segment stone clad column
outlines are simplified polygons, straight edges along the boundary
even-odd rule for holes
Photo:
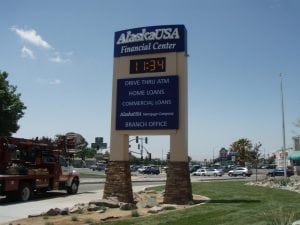
[[[133,196],[131,180],[131,175],[129,161],[109,161],[107,169],[107,176],[105,184],[104,193],[103,198],[113,197],[117,197],[120,202],[134,203],[133,202]]]
[[[165,190],[164,203],[175,204],[187,204],[193,201],[192,190],[191,186],[189,169],[188,164],[187,162],[169,162],[168,164],[167,175],[167,180]]]
[[[193,200],[189,169],[188,160],[188,97],[187,92],[188,88],[187,67],[187,57],[185,53],[177,53],[177,62],[176,73],[180,75],[179,96],[179,128],[176,133],[170,135],[170,161],[168,162],[167,177],[164,200],[165,203],[176,204],[185,204],[190,202]]]
[[[112,129],[111,134],[111,143],[110,159],[108,163],[106,175],[106,180],[104,189],[103,198],[116,197],[121,202],[133,203],[133,195],[131,177],[128,148],[129,147],[128,140],[129,135],[121,135],[116,133],[114,129]],[[112,119],[112,126],[113,128],[115,123]]]

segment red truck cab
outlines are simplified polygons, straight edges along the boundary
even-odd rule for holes
[[[9,198],[17,198],[22,201],[28,201],[36,192],[45,192],[51,190],[59,190],[64,189],[70,194],[77,194],[80,181],[79,175],[70,164],[70,156],[65,149],[62,149],[60,145],[50,141],[44,141],[7,137],[0,137],[0,196],[5,196]]]

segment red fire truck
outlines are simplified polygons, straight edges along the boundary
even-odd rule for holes
[[[68,151],[68,140],[64,139],[64,138],[57,142],[45,138],[41,140],[35,139],[27,139],[1,136],[0,139],[0,196],[5,196],[8,198],[13,199],[17,198],[21,201],[28,201],[35,193],[44,192],[51,190],[66,190],[68,194],[76,194],[80,183],[79,175],[70,164],[72,153]]]

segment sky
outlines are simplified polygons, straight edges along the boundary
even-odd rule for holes
[[[55,0],[48,1],[30,0],[1,0],[0,5],[0,70],[8,72],[10,84],[17,86],[17,92],[21,94],[21,99],[27,107],[24,117],[19,121],[20,128],[14,136],[26,138],[47,136],[54,139],[55,135],[70,132],[80,133],[90,145],[98,137],[103,137],[110,147],[114,33],[119,30],[156,25],[183,24],[187,28],[188,55],[188,154],[195,160],[213,159],[222,147],[229,149],[231,144],[241,138],[248,138],[253,144],[262,143],[261,153],[266,155],[282,148],[283,142],[281,93],[280,89],[281,73],[283,84],[284,113],[286,144],[288,148],[293,146],[292,137],[300,134],[300,129],[293,125],[300,116],[300,0],[154,0],[150,1],[134,0]],[[170,147],[168,136],[149,136],[146,147],[153,157],[164,158]],[[136,146],[132,145],[132,150],[136,150]]]

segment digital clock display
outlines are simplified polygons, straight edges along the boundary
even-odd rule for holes
[[[142,59],[130,60],[130,74],[145,73],[161,72],[165,72],[166,70],[166,58],[164,57],[160,57],[162,58],[152,58]]]

